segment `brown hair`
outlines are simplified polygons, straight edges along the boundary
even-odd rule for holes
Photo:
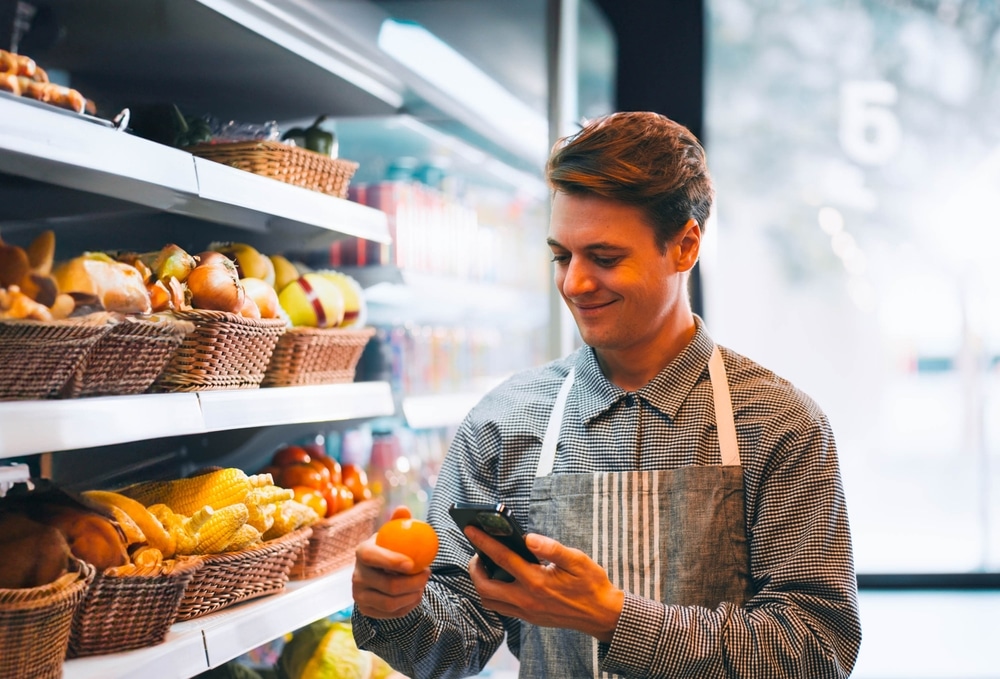
[[[686,127],[659,114],[648,112],[619,112],[591,121],[580,131],[561,140],[555,146],[547,164],[547,177],[552,190],[569,194],[592,194],[638,207],[643,211],[656,233],[657,243],[662,250],[691,218],[695,219],[703,232],[712,207],[714,191],[703,148],[695,136]]]

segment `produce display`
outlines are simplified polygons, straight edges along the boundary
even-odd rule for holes
[[[321,517],[327,518],[349,509],[357,503],[372,499],[372,494],[364,469],[354,464],[342,464],[327,455],[317,446],[310,446],[309,450],[301,446],[287,445],[281,447],[273,454],[271,463],[262,473],[272,475],[276,484],[292,491],[295,499],[313,508]]]
[[[394,671],[386,662],[373,653],[359,649],[355,643],[350,622],[338,622],[322,619],[296,631],[283,647],[278,664],[279,674],[290,679],[405,679],[404,675]]]
[[[54,263],[55,233],[49,230],[37,236],[27,248],[0,241],[0,319],[58,320],[99,310],[135,315],[197,309],[225,311],[251,318],[284,318],[289,325],[322,328],[363,326],[366,314],[363,292],[355,280],[342,273],[330,270],[314,272],[279,255],[265,255],[246,243],[212,243],[206,251],[193,255],[173,243],[153,252],[87,252],[62,262]]]
[[[5,91],[76,112],[81,114],[94,107],[78,90],[50,82],[46,71],[35,63],[30,57],[16,54],[0,49],[0,90]]]

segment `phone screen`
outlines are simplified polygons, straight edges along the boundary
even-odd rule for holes
[[[502,503],[493,505],[456,502],[449,509],[449,513],[460,529],[468,525],[473,525],[500,542],[530,563],[539,563],[538,559],[533,555],[524,542],[524,532],[514,518],[511,510]],[[515,580],[512,576],[493,562],[490,558],[478,550],[476,550],[491,579],[509,582]]]

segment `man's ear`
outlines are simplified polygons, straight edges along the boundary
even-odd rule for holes
[[[701,228],[697,221],[691,217],[674,240],[674,247],[676,251],[676,265],[678,271],[683,272],[691,270],[698,260],[702,235]]]

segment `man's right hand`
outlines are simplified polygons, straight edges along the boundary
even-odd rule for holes
[[[356,558],[352,581],[353,600],[359,612],[369,617],[383,619],[403,617],[419,605],[431,571],[426,569],[414,575],[407,574],[413,569],[413,561],[407,556],[375,545],[375,536],[373,535],[356,548]],[[410,509],[398,506],[392,513],[391,519],[411,518]]]

